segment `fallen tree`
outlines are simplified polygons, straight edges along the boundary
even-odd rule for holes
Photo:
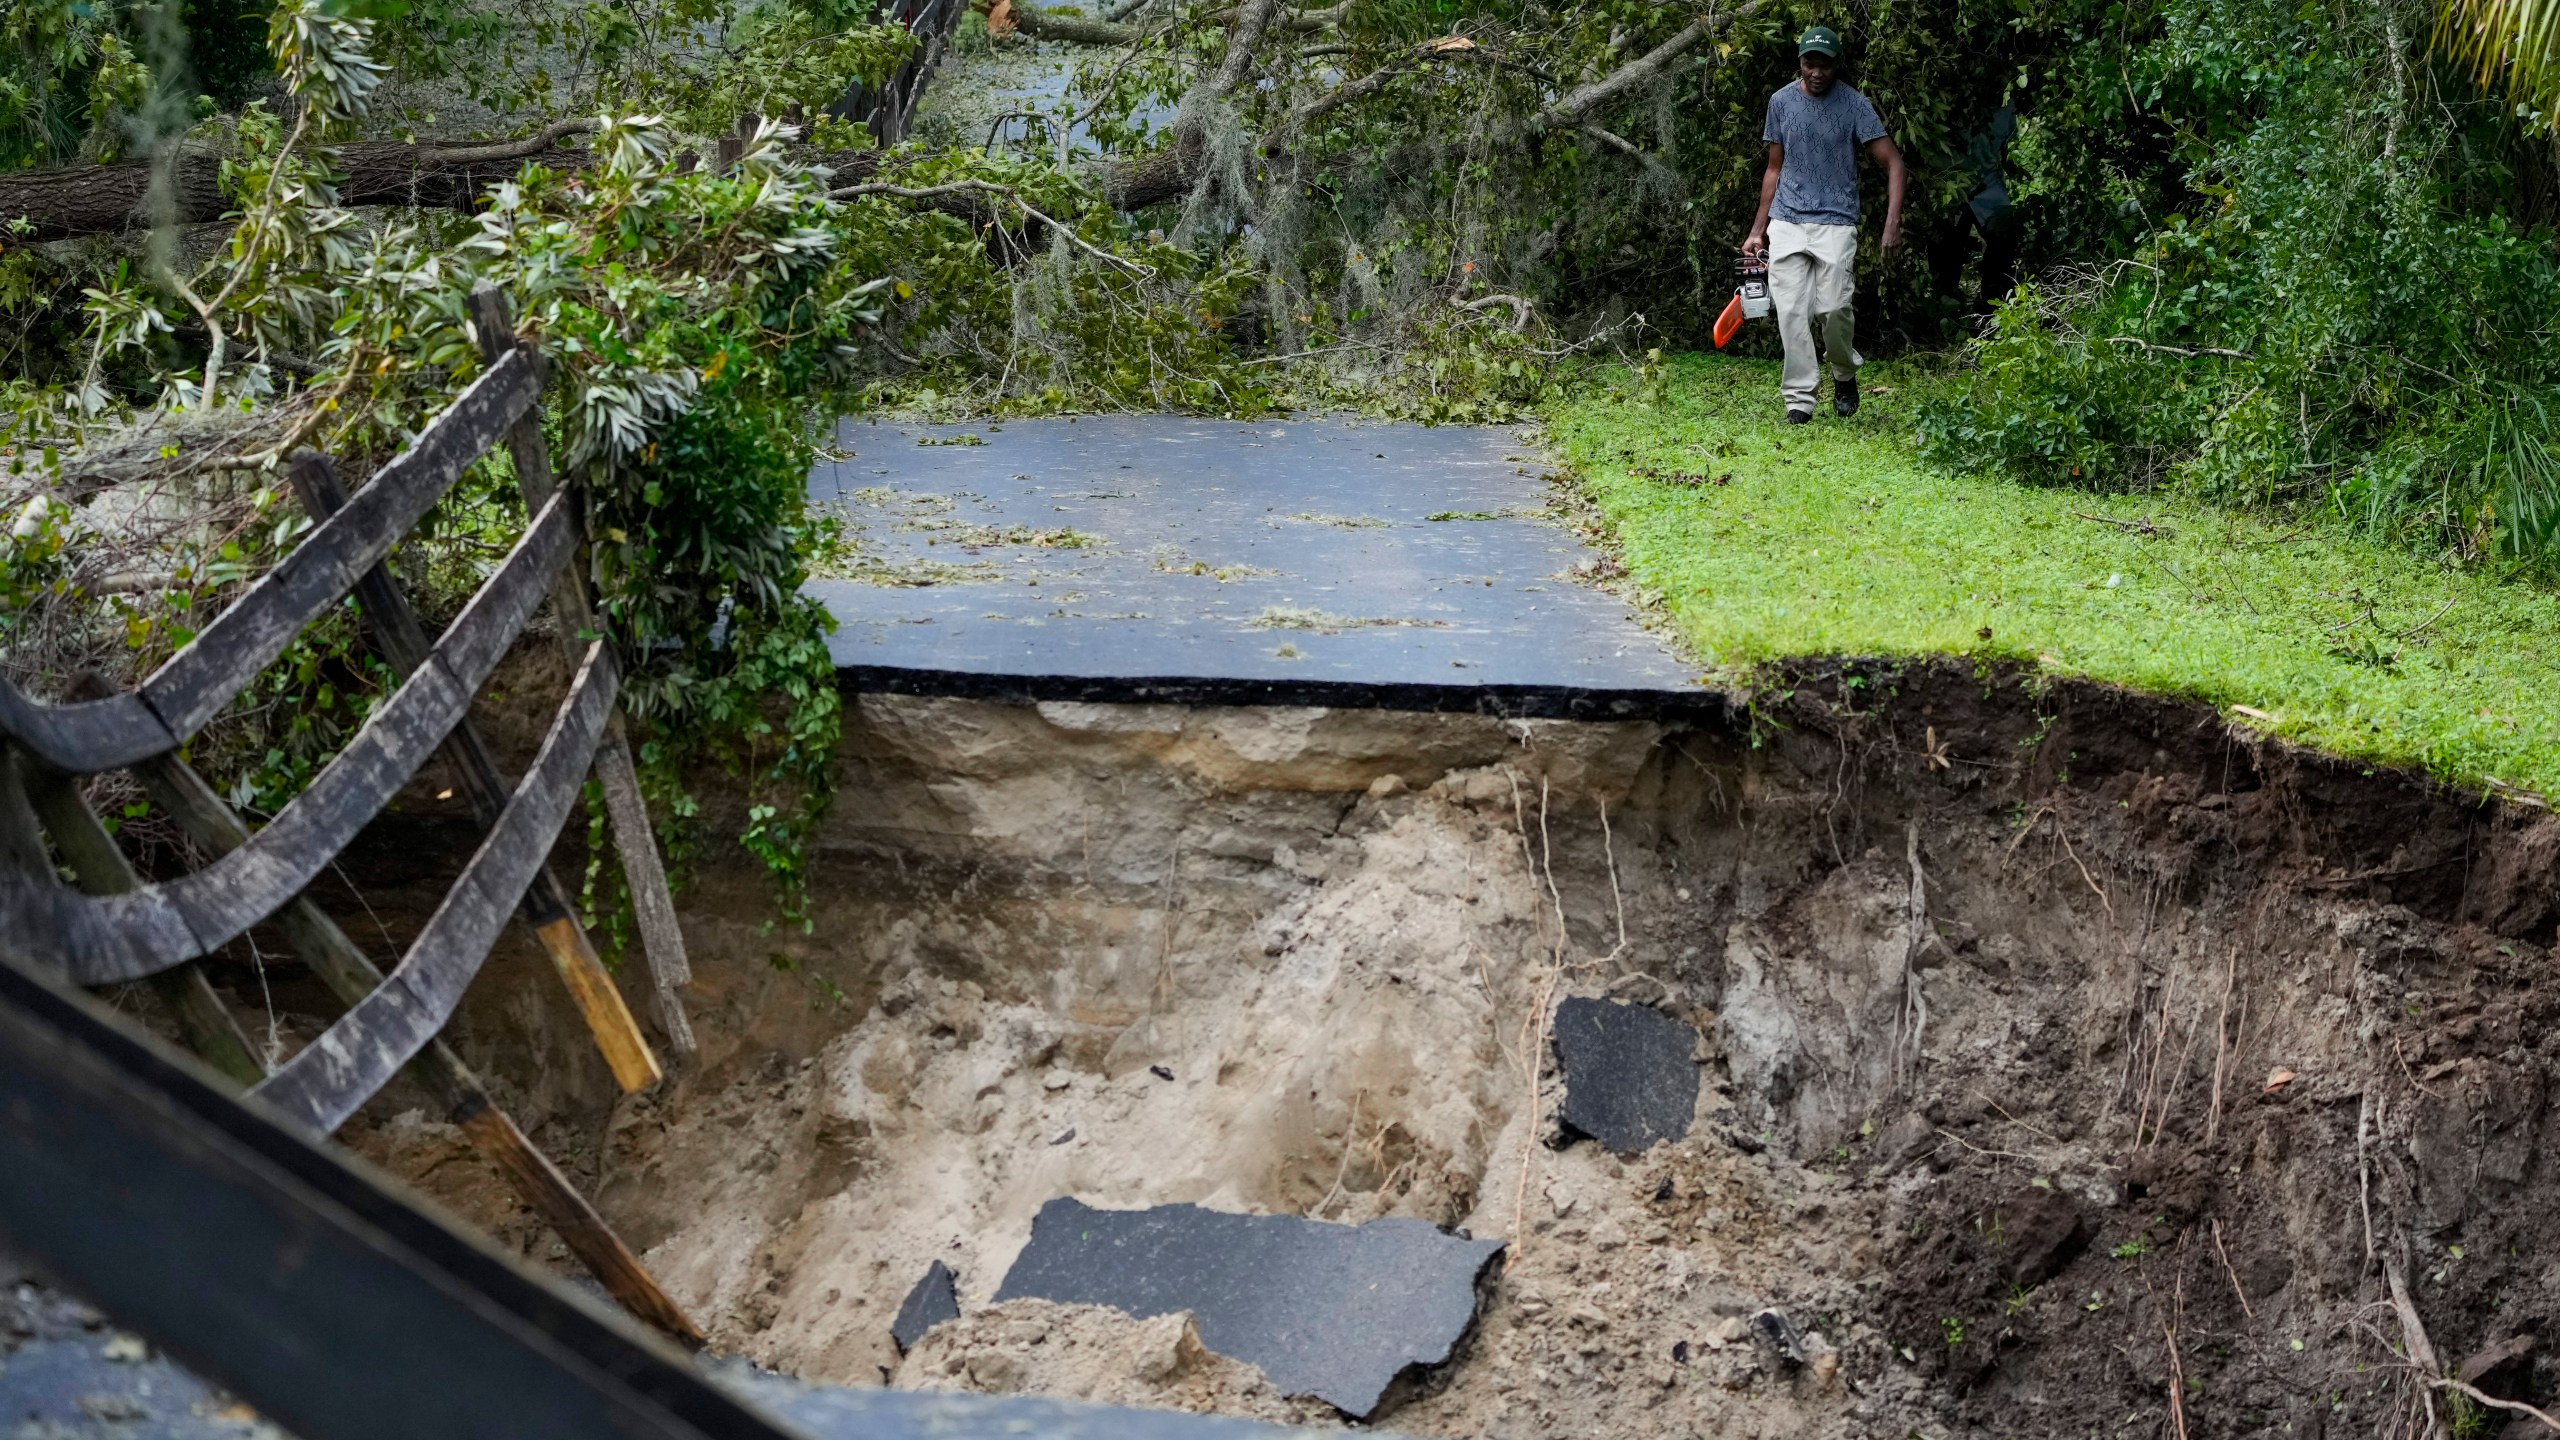
[[[0,233],[23,219],[18,238],[42,242],[172,225],[219,222],[235,208],[220,187],[222,151],[203,144],[178,144],[151,160],[0,174]],[[335,147],[339,200],[346,206],[393,205],[470,211],[488,187],[514,175],[528,162],[570,170],[590,164],[590,152],[562,143],[597,128],[592,119],[562,121],[526,138],[493,144],[449,145],[360,140]]]
[[[1340,23],[1350,13],[1348,3],[1325,10],[1292,9],[1282,0],[1249,0],[1224,16],[1232,24],[1221,61],[1185,94],[1170,143],[1154,153],[1105,163],[1095,177],[1105,198],[1118,210],[1133,211],[1188,195],[1209,179],[1206,118],[1231,102],[1244,82],[1266,64],[1262,49],[1276,36],[1317,31]],[[1709,11],[1648,50],[1578,86],[1549,85],[1537,108],[1497,128],[1491,138],[1496,146],[1517,145],[1556,131],[1589,131],[1612,147],[1632,152],[1635,147],[1593,123],[1601,110],[1673,78],[1704,44],[1763,10],[1769,0],[1748,0],[1726,12]],[[1364,73],[1324,87],[1281,113],[1249,147],[1267,161],[1291,156],[1315,123],[1351,105],[1381,96],[1408,77],[1443,66],[1488,65],[1548,79],[1498,45],[1452,33],[1416,44]],[[1171,28],[1053,16],[1018,0],[1012,11],[1016,26],[1029,36],[1082,45],[1146,45]],[[1328,58],[1351,47],[1325,45],[1317,49]]]

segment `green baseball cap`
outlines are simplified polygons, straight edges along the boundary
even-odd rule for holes
[[[1804,31],[1797,43],[1800,54],[1818,54],[1837,59],[1841,54],[1841,41],[1836,31],[1827,26],[1815,25]]]

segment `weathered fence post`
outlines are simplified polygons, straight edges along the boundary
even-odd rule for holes
[[[691,979],[688,956],[618,705],[609,717],[592,768],[605,799],[615,850],[621,859],[652,980],[658,1019],[671,1047],[681,1056],[691,1056],[697,1047],[679,991]],[[530,515],[549,499],[555,480],[538,410],[528,412],[508,431],[507,442]],[[493,363],[517,343],[503,294],[483,281],[470,297],[473,321],[484,360]],[[578,633],[596,630],[596,617],[582,572],[574,563],[552,592],[567,652],[574,658],[579,648]]]
[[[614,1075],[625,1092],[636,1092],[657,1083],[663,1073],[578,921],[568,895],[546,864],[536,870],[519,910],[553,960]],[[356,581],[356,594],[368,621],[367,636],[396,674],[404,680],[426,661],[431,645],[403,591],[384,565],[376,564]],[[475,726],[467,715],[457,723],[440,749],[484,829],[494,825],[506,806],[508,789]],[[346,505],[346,493],[329,460],[316,452],[303,451],[288,466],[288,478],[316,522],[328,519]]]

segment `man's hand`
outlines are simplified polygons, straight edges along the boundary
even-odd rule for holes
[[[1765,234],[1756,228],[1744,238],[1740,248],[1741,253],[1747,256],[1756,256],[1762,253],[1766,245]]]
[[[1898,223],[1891,223],[1886,226],[1880,238],[1880,249],[1882,257],[1889,260],[1899,253],[1903,244],[1903,237]]]

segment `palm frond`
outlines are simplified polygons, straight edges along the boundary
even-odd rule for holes
[[[2518,102],[2547,115],[2560,108],[2560,0],[2441,0],[2435,37],[2439,49],[2471,70],[2484,88],[2504,87]]]

